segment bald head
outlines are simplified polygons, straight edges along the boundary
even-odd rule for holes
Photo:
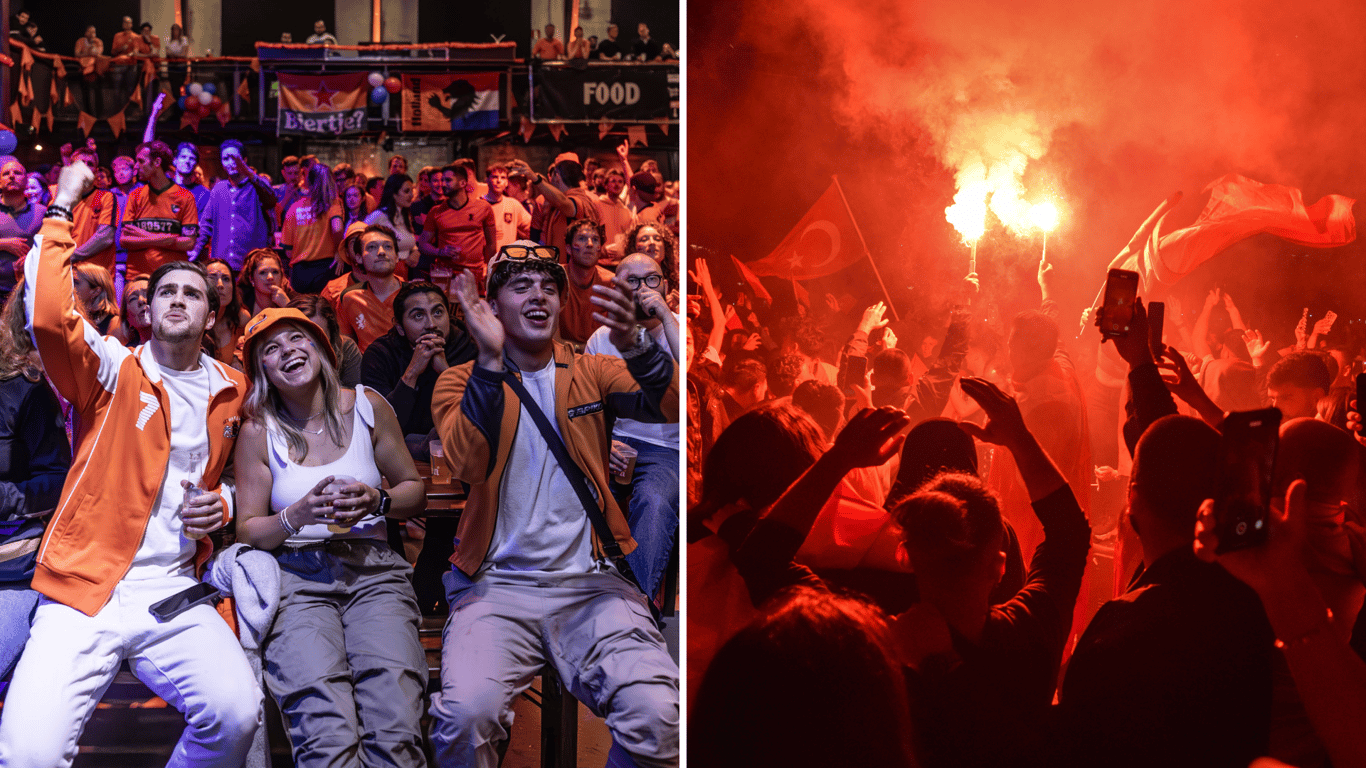
[[[645,253],[634,253],[625,257],[619,264],[616,270],[616,275],[629,283],[634,282],[630,287],[634,291],[645,286],[664,294],[669,290],[660,265],[655,259]]]

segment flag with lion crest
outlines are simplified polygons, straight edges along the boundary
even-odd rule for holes
[[[402,130],[407,131],[442,131],[485,130],[497,128],[501,112],[499,73],[469,74],[421,74],[403,75],[402,108]]]

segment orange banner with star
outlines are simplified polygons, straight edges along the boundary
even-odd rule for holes
[[[315,136],[336,136],[362,132],[366,127],[366,113],[368,102],[367,72],[326,75],[279,74],[279,119],[277,125],[279,134]]]

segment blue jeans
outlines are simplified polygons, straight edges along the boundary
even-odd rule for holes
[[[677,449],[665,448],[633,438],[616,438],[638,451],[632,483],[627,517],[637,548],[625,558],[650,599],[656,596],[671,555],[679,525],[680,502],[678,469],[680,454]],[[627,489],[614,485],[614,493],[620,503]]]
[[[31,589],[0,589],[0,679],[7,679],[17,663],[27,641],[33,614],[38,602],[39,594]]]

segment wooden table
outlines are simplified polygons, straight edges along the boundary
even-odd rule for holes
[[[426,516],[459,517],[463,511],[467,497],[461,484],[457,480],[446,483],[434,483],[431,478],[429,462],[416,461],[415,465],[423,481],[427,499]]]

